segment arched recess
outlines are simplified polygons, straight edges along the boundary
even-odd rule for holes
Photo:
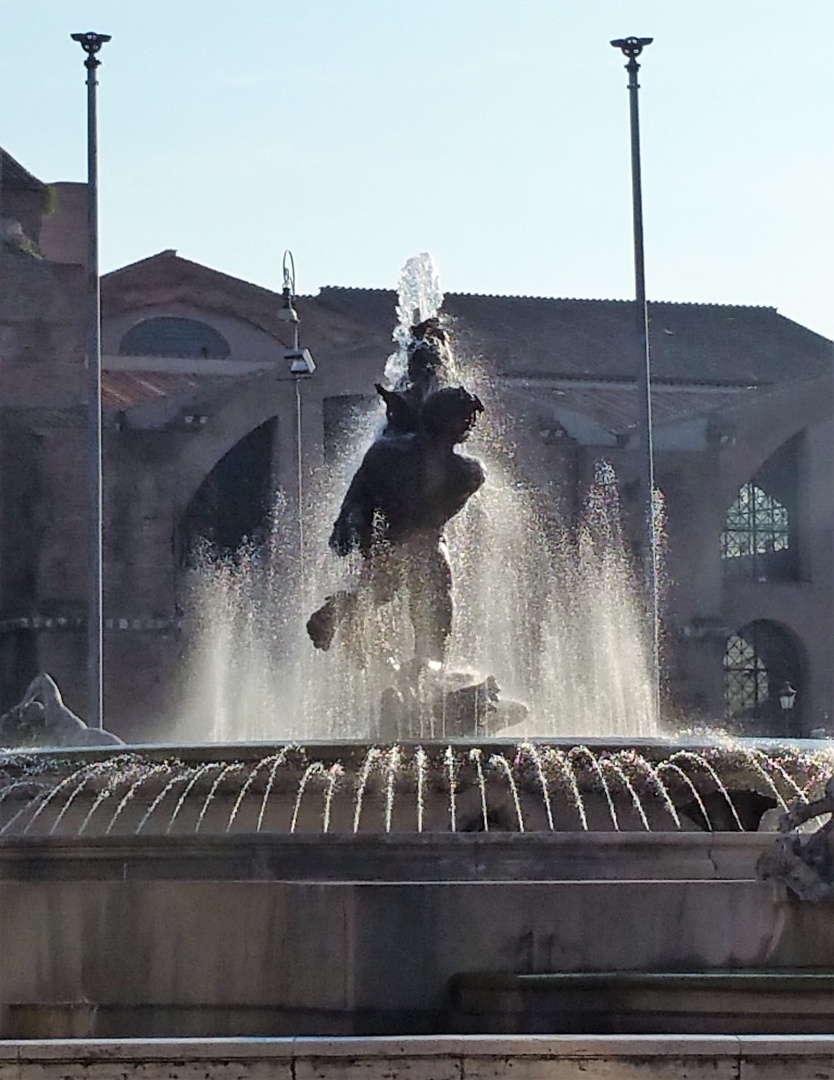
[[[755,620],[743,626],[728,638],[723,659],[725,716],[729,726],[740,734],[753,735],[789,735],[801,730],[803,694],[803,664],[799,644],[793,634],[780,624],[767,620]],[[789,688],[796,693],[787,709],[781,699],[790,700]]]
[[[288,431],[295,412],[291,384],[273,369],[246,381],[220,402],[211,416],[211,423],[199,437],[186,440],[175,461],[176,483],[171,518],[173,522],[179,522],[199,487],[219,460],[257,427],[277,417],[277,424],[285,424],[284,431]]]
[[[273,449],[277,419],[273,417],[252,430],[230,449],[215,465],[197,489],[182,514],[179,531],[180,562],[185,566],[196,549],[207,545],[217,554],[224,556],[234,555],[247,542],[259,545],[268,533],[274,484],[272,472]]]
[[[722,503],[729,508],[741,486],[763,466],[784,444],[813,426],[830,418],[834,409],[834,375],[827,375],[820,378],[806,381],[774,391],[747,405],[741,410],[728,412],[727,419],[734,422],[733,438],[721,452],[720,481]]]
[[[231,349],[225,338],[211,326],[201,321],[176,316],[160,316],[144,320],[131,327],[122,337],[119,347],[119,355],[224,359],[230,355]]]

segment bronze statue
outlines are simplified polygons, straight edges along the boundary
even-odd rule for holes
[[[366,592],[375,606],[390,602],[398,593],[406,598],[415,641],[415,667],[433,662],[442,663],[452,623],[451,572],[442,529],[484,482],[484,470],[478,461],[454,449],[465,441],[483,408],[479,399],[462,387],[443,385],[447,374],[448,338],[437,320],[429,320],[413,328],[406,372],[393,390],[375,386],[386,405],[386,426],[366,453],[349,486],[330,537],[330,547],[341,557],[358,550],[364,562],[358,591],[332,594],[307,622],[307,630],[316,648],[328,650],[340,629],[350,626],[360,589]]]
[[[385,739],[408,738],[428,729],[455,736],[484,735],[498,728],[523,721],[528,710],[519,702],[499,701],[500,690],[493,676],[447,670],[444,662],[453,619],[452,574],[444,538],[444,528],[485,481],[482,463],[459,452],[484,408],[479,398],[461,386],[449,385],[453,359],[447,331],[436,318],[412,326],[405,372],[392,389],[375,385],[386,406],[386,426],[368,449],[347,490],[329,540],[330,548],[342,558],[356,551],[362,560],[357,588],[335,592],[309,618],[306,629],[316,649],[327,650],[339,638],[361,667],[374,660],[383,674],[379,706],[379,736]],[[403,600],[414,635],[414,656],[408,661],[394,655],[388,642],[368,646],[362,629],[365,614],[397,599]]]

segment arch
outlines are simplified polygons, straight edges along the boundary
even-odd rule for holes
[[[763,395],[761,400],[753,402],[737,412],[728,412],[728,419],[738,418],[734,437],[721,452],[721,494],[723,506],[730,507],[742,484],[751,478],[783,445],[813,426],[830,418],[834,404],[834,378],[829,374],[817,379],[809,380]]]
[[[294,410],[292,391],[293,385],[274,368],[239,383],[234,394],[229,394],[212,415],[212,422],[200,437],[186,440],[178,453],[175,464],[176,483],[171,514],[172,523],[179,521],[198,488],[218,461],[253,430],[273,418],[277,418],[279,430],[290,431]]]
[[[179,531],[180,561],[185,564],[197,547],[207,544],[219,555],[233,555],[248,542],[259,543],[265,536],[269,527],[273,488],[272,461],[276,422],[273,417],[252,430],[235,444],[215,465],[196,490],[181,517]]]
[[[211,326],[198,320],[174,316],[158,316],[138,322],[124,334],[119,345],[119,355],[224,359],[230,355],[231,350],[226,338]]]
[[[730,726],[741,734],[780,735],[789,734],[788,728],[799,730],[803,692],[802,666],[799,645],[792,633],[779,623],[761,619],[744,625],[727,639],[723,660],[725,716]],[[780,702],[780,694],[787,685],[797,692],[791,710],[785,710]]]

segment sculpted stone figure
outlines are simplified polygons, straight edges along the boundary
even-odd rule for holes
[[[330,538],[330,547],[341,557],[358,550],[364,560],[358,591],[334,593],[308,620],[307,630],[316,648],[328,650],[340,628],[350,624],[360,591],[367,592],[375,605],[388,604],[398,593],[406,598],[415,641],[415,663],[442,662],[452,623],[451,573],[442,529],[483,483],[485,476],[480,462],[455,450],[468,436],[483,407],[479,399],[460,386],[444,386],[446,333],[434,319],[413,328],[406,373],[394,389],[375,387],[386,404],[386,426],[365,455],[347,491]]]
[[[771,849],[763,853],[758,862],[757,871],[761,879],[783,882],[800,900],[816,901],[834,899],[834,816],[815,833],[802,834],[795,831],[804,823],[824,814],[834,814],[834,777],[826,785],[823,798],[810,803],[796,803],[782,818],[779,825],[780,834]]]
[[[9,748],[28,747],[77,747],[122,744],[122,739],[102,729],[90,728],[64,704],[59,688],[53,679],[47,673],[40,673],[33,679],[19,704],[0,717],[0,746]]]

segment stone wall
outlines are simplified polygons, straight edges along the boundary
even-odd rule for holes
[[[81,633],[72,627],[85,611],[87,537],[85,429],[86,374],[84,368],[84,274],[80,266],[60,265],[23,255],[1,255],[0,262],[0,526],[2,530],[0,574],[0,617],[4,623],[3,661],[0,679],[2,709],[15,701],[38,668],[48,668],[59,681],[72,708],[85,707],[83,668],[79,668],[77,646]],[[43,620],[36,625],[32,618],[37,614]]]

